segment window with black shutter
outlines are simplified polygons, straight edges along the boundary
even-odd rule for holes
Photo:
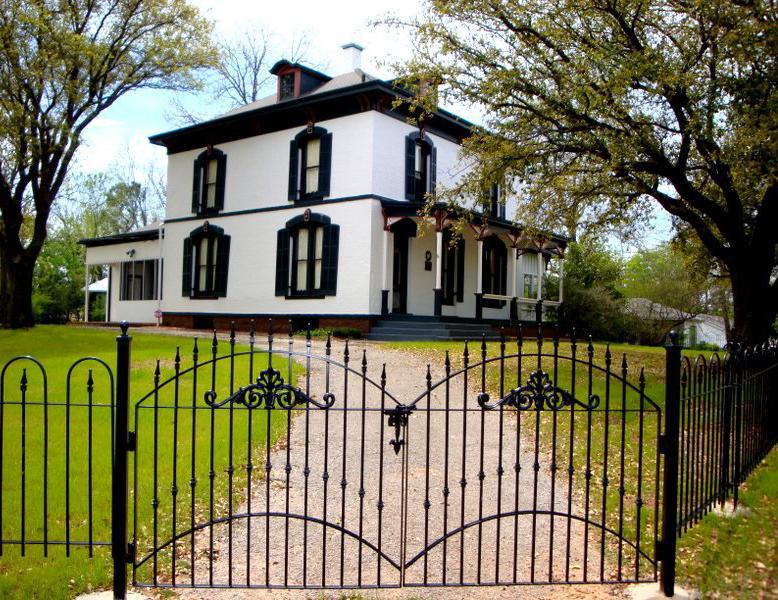
[[[289,221],[284,229],[277,232],[276,296],[310,298],[336,294],[337,283],[339,234],[339,225],[332,225],[328,216],[307,212]]]
[[[424,201],[427,193],[434,193],[436,185],[436,149],[429,138],[417,132],[413,132],[405,138],[405,163],[406,167],[405,188],[406,199],[413,201]]]
[[[505,295],[507,286],[507,249],[504,243],[496,236],[489,236],[483,240],[482,289],[484,294]],[[505,306],[506,302],[502,300],[483,298],[483,307],[498,308]]]
[[[198,214],[214,214],[224,209],[224,196],[226,172],[226,154],[216,148],[208,148],[194,160],[193,173],[192,212]]]
[[[452,233],[450,229],[444,229],[443,236],[442,277],[442,301],[444,305],[452,305],[456,302],[462,302],[464,298],[464,241],[461,237],[452,244]]]
[[[184,240],[183,262],[182,269],[182,295],[192,298],[216,298],[226,296],[229,265],[230,237],[219,227],[210,225],[206,222],[203,226],[191,232],[190,236]]]
[[[332,134],[322,127],[310,127],[299,133],[290,143],[289,182],[288,198],[291,201],[320,199],[330,194],[330,183],[332,144]]]

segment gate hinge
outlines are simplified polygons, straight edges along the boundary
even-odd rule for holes
[[[126,561],[127,563],[131,564],[135,562],[136,554],[136,547],[134,543],[131,542],[127,544]]]
[[[664,456],[667,452],[667,436],[664,434],[660,434],[658,438],[658,452]]]
[[[133,452],[136,451],[137,446],[136,437],[136,433],[132,431],[128,431],[127,444],[127,451]]]

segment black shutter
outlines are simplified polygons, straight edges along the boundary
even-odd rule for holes
[[[216,186],[216,191],[215,204],[217,210],[223,210],[224,206],[225,185],[226,179],[226,162],[227,156],[224,154],[218,154],[216,157],[217,163]]]
[[[299,176],[298,145],[295,139],[290,142],[289,180],[288,197],[288,201],[296,201],[298,194]]]
[[[215,276],[215,295],[219,297],[225,297],[227,294],[227,284],[229,267],[230,235],[222,235],[218,238],[217,249],[217,253],[215,267],[216,271]]]
[[[323,265],[322,272],[321,291],[326,295],[335,295],[337,287],[338,261],[339,233],[339,226],[330,224],[323,227]]]
[[[328,196],[330,192],[331,158],[332,154],[332,133],[324,134],[320,139],[319,179],[318,186],[318,192],[323,196]]]
[[[201,164],[199,159],[195,159],[193,166],[193,179],[192,202],[192,213],[199,213],[200,211],[201,178]]]
[[[456,289],[456,302],[464,302],[464,289],[465,257],[465,243],[464,239],[460,239],[456,247],[457,257],[457,271],[456,276],[457,280]]]
[[[290,237],[288,229],[282,229],[277,232],[277,250],[275,296],[287,296],[289,289],[289,263]]]
[[[405,140],[405,168],[406,172],[405,181],[405,196],[407,200],[415,201],[415,150],[416,142],[409,135]]]
[[[184,239],[183,254],[182,277],[182,296],[189,297],[191,296],[192,288],[192,239],[188,237]]]
[[[437,158],[437,150],[433,145],[430,152],[430,187],[429,192],[435,195],[436,187],[436,180]]]

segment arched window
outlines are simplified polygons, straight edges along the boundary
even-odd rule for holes
[[[484,238],[483,245],[482,288],[483,294],[505,295],[507,286],[507,249],[504,243],[495,235]],[[500,308],[505,306],[506,302],[501,300],[483,298],[483,307]]]
[[[436,150],[430,138],[418,132],[414,132],[405,137],[405,153],[406,175],[405,191],[406,199],[413,201],[424,201],[426,193],[434,193],[436,185]]]
[[[230,245],[230,236],[225,234],[223,229],[205,222],[202,226],[192,231],[184,241],[182,276],[182,295],[192,298],[216,298],[226,296]]]
[[[224,195],[226,172],[226,156],[222,151],[210,147],[195,158],[193,170],[192,212],[198,214],[211,214],[219,212],[224,206]]]
[[[306,213],[287,222],[285,228],[278,231],[277,238],[276,296],[309,298],[336,294],[338,263],[339,226],[331,224],[331,220],[327,216],[306,211]]]
[[[297,134],[290,144],[289,192],[288,197],[289,201],[319,199],[329,195],[330,189],[331,156],[332,152],[332,134],[322,127],[310,127]]]

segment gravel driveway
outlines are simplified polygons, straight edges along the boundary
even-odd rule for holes
[[[564,579],[567,568],[571,579],[582,579],[584,545],[583,525],[572,519],[543,515],[519,514],[531,510],[568,512],[567,478],[559,471],[554,482],[550,469],[550,457],[536,452],[531,438],[517,432],[515,411],[481,411],[475,400],[481,382],[452,377],[447,396],[443,385],[426,397],[426,361],[417,353],[391,349],[375,343],[361,342],[350,345],[350,374],[333,365],[328,376],[324,362],[312,361],[309,380],[297,383],[319,403],[327,390],[335,395],[334,406],[324,411],[313,406],[292,416],[292,428],[271,454],[269,485],[260,480],[251,499],[251,512],[264,514],[267,506],[279,516],[260,516],[234,521],[231,550],[224,525],[215,529],[218,541],[214,554],[213,577],[214,585],[232,585],[319,586],[375,587],[400,584],[399,564],[406,563],[405,589],[362,590],[364,598],[459,598],[475,596],[498,598],[612,597],[625,595],[623,586],[505,586],[509,582],[552,582]],[[312,590],[181,589],[181,596],[203,598],[339,598],[344,592]],[[396,434],[381,410],[399,403],[408,404],[422,395],[410,417],[398,454],[390,444]],[[599,536],[590,532],[589,573],[599,574]],[[363,350],[367,358],[367,377],[379,383],[382,365],[386,364],[387,394],[361,377]],[[207,560],[201,560],[195,574],[198,582],[208,583]],[[476,587],[412,587],[425,582],[437,586],[454,583],[499,585]],[[444,376],[442,364],[432,365],[431,382]],[[333,357],[340,361],[343,344],[333,343]],[[466,525],[501,513],[509,515],[470,526]],[[403,477],[407,477],[407,504],[401,494]],[[315,341],[313,352],[323,354],[323,342]],[[284,517],[289,513],[309,519]],[[204,534],[201,553],[207,551]]]

